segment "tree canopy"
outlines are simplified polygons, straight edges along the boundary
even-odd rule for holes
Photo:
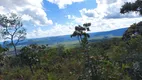
[[[13,46],[14,47],[15,55],[17,55],[16,50],[16,46],[19,42],[20,41],[24,40],[25,38],[26,33],[26,29],[23,27],[22,18],[16,14],[14,13],[10,13],[12,14],[8,14],[0,15],[0,26],[2,26],[2,33],[1,31],[2,37],[5,41],[4,43],[8,46]],[[8,41],[9,39],[10,41],[11,42]]]
[[[80,43],[81,45],[82,43],[85,39],[86,39],[90,37],[89,34],[88,34],[84,31],[90,31],[90,28],[89,28],[91,25],[91,23],[84,23],[82,27],[81,25],[75,26],[75,30],[71,36],[72,37],[77,37]]]
[[[142,20],[141,22],[132,24],[125,32],[123,35],[122,39],[125,40],[130,40],[132,38],[136,37],[138,35],[142,35]]]
[[[124,14],[130,12],[134,11],[135,12],[139,12],[140,15],[142,15],[142,0],[136,0],[134,3],[130,2],[126,2],[122,7],[120,13]]]

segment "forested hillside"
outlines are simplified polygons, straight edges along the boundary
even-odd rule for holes
[[[124,32],[122,37],[116,38],[112,38],[101,40],[94,42],[89,40],[90,36],[88,32],[90,29],[91,23],[85,23],[81,25],[75,26],[74,32],[70,35],[70,38],[77,38],[79,46],[70,47],[68,48],[61,44],[59,44],[54,47],[52,47],[47,44],[42,45],[32,44],[26,46],[19,50],[18,51],[17,46],[20,41],[24,41],[26,37],[26,30],[23,26],[23,24],[21,21],[20,17],[14,14],[11,14],[11,17],[7,17],[4,15],[0,15],[0,24],[3,28],[1,34],[3,39],[9,40],[9,42],[5,41],[4,40],[5,47],[0,46],[0,80],[142,80],[142,22],[134,23]],[[130,11],[134,11],[139,12],[141,16],[142,14],[142,1],[140,0],[135,1],[137,2],[131,3],[125,3],[120,10],[120,13],[125,14],[126,14]],[[12,54],[10,50],[9,52],[9,47],[13,47],[13,51],[14,55],[10,55],[8,54]],[[16,42],[13,41],[16,39]]]
[[[92,74],[85,71],[84,71],[87,66],[85,60],[84,51],[82,48],[78,47],[71,48],[69,49],[65,49],[63,45],[58,45],[58,46],[54,48],[46,46],[31,45],[26,47],[25,47],[20,51],[23,52],[19,55],[14,57],[15,56],[10,56],[2,55],[1,53],[1,79],[8,80],[48,80],[60,80],[58,79],[65,80],[80,80],[84,79],[86,80],[86,76],[90,74]],[[94,73],[93,77],[98,80],[140,80],[142,71],[141,68],[142,51],[141,47],[142,41],[141,42],[142,36],[136,36],[138,37],[132,39],[127,42],[124,41],[120,39],[112,39],[101,42],[94,43],[90,43],[88,52],[90,55],[91,66],[93,69]],[[3,51],[2,48],[1,51]]]

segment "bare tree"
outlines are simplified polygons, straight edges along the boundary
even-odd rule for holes
[[[24,28],[21,19],[22,21],[22,18],[16,14],[12,13],[7,15],[2,14],[4,15],[0,15],[0,26],[2,27],[2,31],[1,34],[3,39],[5,40],[4,43],[5,44],[9,46],[13,46],[15,55],[17,55],[17,48],[16,47],[19,42],[24,40],[26,37],[25,38],[26,34],[26,29]]]

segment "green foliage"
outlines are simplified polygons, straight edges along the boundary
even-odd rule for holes
[[[84,31],[90,31],[89,26],[91,26],[91,23],[85,23],[84,22],[83,27],[81,25],[75,26],[75,30],[71,36],[72,37],[77,37],[79,41],[80,45],[81,44],[87,43],[88,38],[90,37],[89,34],[88,34]],[[84,41],[85,41],[85,42],[84,43]]]
[[[132,24],[125,32],[123,35],[122,39],[126,41],[127,40],[131,40],[129,39],[137,37],[137,35],[142,35],[142,22],[138,22],[140,23],[135,24],[137,23]]]
[[[141,16],[142,14],[142,1],[141,0],[137,0],[133,3],[129,2],[126,2],[122,7],[120,13],[124,14],[125,13],[131,12],[132,11],[139,12]]]
[[[60,45],[60,44],[55,47],[50,47],[42,45],[33,45],[27,46],[22,49],[21,50],[21,54],[18,56],[10,56],[5,57],[3,61],[4,65],[2,66],[1,67],[1,71],[0,78],[4,79],[5,80],[53,80],[84,80],[82,79],[89,80],[95,80],[93,79],[100,80],[141,80],[141,77],[142,71],[140,67],[142,66],[141,58],[142,56],[141,51],[142,53],[142,36],[140,35],[135,38],[130,39],[129,41],[125,42],[123,40],[115,38],[115,39],[104,40],[104,41],[88,43],[89,62],[90,64],[89,66],[88,63],[86,59],[86,56],[84,56],[84,49],[81,48],[83,47],[76,47],[67,49],[63,46],[65,45]],[[39,59],[39,62],[36,62],[36,59]],[[31,73],[31,69],[32,69],[33,73]],[[93,78],[91,78],[87,76],[91,76]],[[30,69],[29,67],[30,65],[31,67]]]
[[[17,56],[19,56],[20,57],[22,64],[29,66],[29,68],[30,68],[32,73],[34,73],[33,68],[31,68],[35,65],[38,65],[39,66],[38,62],[39,64],[40,62],[40,56],[43,54],[44,50],[44,48],[45,50],[47,46],[41,45],[42,46],[35,45],[37,44],[32,44],[32,45],[24,47],[20,50],[21,54]]]
[[[141,69],[135,67],[138,65],[141,66],[141,52],[142,52],[141,48],[142,40],[141,42],[142,36],[140,36],[140,35],[135,38],[130,39],[129,41],[125,42],[120,39],[116,39],[118,38],[98,42],[94,43],[93,42],[88,44],[89,61],[90,65],[88,65],[88,63],[86,59],[86,56],[84,56],[84,49],[81,48],[83,47],[76,47],[67,49],[63,46],[65,45],[60,45],[60,44],[55,47],[50,47],[42,45],[30,45],[25,47],[21,49],[21,53],[19,56],[15,56],[5,57],[3,61],[4,64],[1,69],[1,73],[0,75],[2,79],[7,80],[59,80],[83,80],[81,79],[90,80],[94,80],[94,78],[97,80],[136,80],[140,79]],[[90,77],[86,77],[90,75],[92,79]],[[131,74],[131,70],[132,72],[134,75]],[[90,72],[91,69],[93,73]],[[39,61],[36,60],[38,59]]]
[[[6,80],[31,80],[31,78],[30,78],[32,74],[30,72],[27,68],[22,68],[22,69],[18,67],[16,67],[14,68],[9,71],[8,70],[4,72],[6,73],[3,74],[3,79]]]

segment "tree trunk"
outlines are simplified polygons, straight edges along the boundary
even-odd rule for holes
[[[17,53],[17,49],[15,45],[13,43],[14,50],[16,57],[18,54]]]
[[[77,36],[79,43],[80,45],[81,43],[79,36]]]
[[[85,56],[87,64],[88,66],[87,65],[88,68],[86,72],[89,74],[88,75],[89,80],[94,80],[95,79],[95,75],[94,70],[92,66],[92,63],[90,63],[91,59],[90,61],[90,56],[88,50],[88,43],[86,42],[82,42],[83,40],[84,39],[80,36],[78,36],[78,40],[80,38],[82,40],[79,40],[80,44],[83,45],[80,43],[84,43],[84,46],[82,46],[84,50],[84,54],[86,57]],[[88,73],[88,70],[90,71],[92,71]],[[87,39],[87,41],[88,41],[88,40]]]
[[[85,52],[86,56],[87,60],[86,58],[87,62],[89,69],[89,71],[91,67],[90,62],[90,56],[89,55],[87,46],[85,46]],[[91,78],[90,72],[88,75],[89,75],[89,78]],[[91,72],[92,74],[92,69]]]
[[[32,65],[29,65],[30,71],[31,69],[32,74],[34,74],[34,72],[32,68]]]
[[[17,50],[16,45],[15,45],[13,40],[13,36],[11,36],[11,43],[14,49],[14,52],[17,57]]]
[[[88,44],[86,44],[84,50],[85,48],[86,59],[89,69],[90,70],[92,71],[88,74],[90,79],[93,80],[95,79],[94,68],[93,70],[92,64],[89,53],[88,52]],[[91,76],[90,74],[91,72]]]

